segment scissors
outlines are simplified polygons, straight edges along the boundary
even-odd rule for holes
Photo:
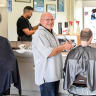
[[[71,43],[70,42],[66,37],[64,34],[64,38],[67,42]]]

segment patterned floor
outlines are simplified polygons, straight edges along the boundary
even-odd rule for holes
[[[35,91],[23,91],[22,94],[22,96],[41,96],[40,93],[41,92]],[[8,96],[19,96],[18,93],[18,92],[11,91],[11,95],[5,95]],[[64,95],[65,94],[61,94],[58,96],[74,96],[72,94],[68,94]]]
[[[33,93],[29,95],[21,95],[24,96],[40,96],[40,94],[34,93]],[[74,96],[70,94],[66,95],[63,94],[58,96]],[[7,96],[20,96],[16,94],[12,94],[10,95],[6,95]],[[5,95],[4,95],[4,96],[5,96]]]

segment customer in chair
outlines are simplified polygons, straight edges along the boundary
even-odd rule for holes
[[[86,28],[82,30],[80,34],[81,45],[76,47],[77,48],[72,49],[67,56],[66,61],[65,59],[64,75],[64,89],[69,91],[69,92],[73,94],[73,96],[94,96],[92,95],[96,96],[96,48],[94,48],[90,46],[92,39],[92,31],[88,28]]]

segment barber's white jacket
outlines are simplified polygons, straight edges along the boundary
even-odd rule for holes
[[[34,58],[35,70],[35,83],[38,85],[40,85],[44,83],[45,82],[52,82],[60,80],[62,76],[62,68],[63,70],[62,58],[61,54],[59,54],[55,56],[53,56],[49,58],[48,57],[54,48],[55,48],[59,45],[58,38],[57,40],[56,36],[54,32],[53,35],[45,28],[41,26],[40,25],[38,29],[33,36],[32,43],[32,50]]]

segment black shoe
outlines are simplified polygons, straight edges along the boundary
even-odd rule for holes
[[[0,96],[3,96],[2,92],[1,94],[0,92]]]
[[[10,89],[9,89],[2,94],[4,95],[10,95]],[[2,96],[2,95],[1,94],[1,96]]]

